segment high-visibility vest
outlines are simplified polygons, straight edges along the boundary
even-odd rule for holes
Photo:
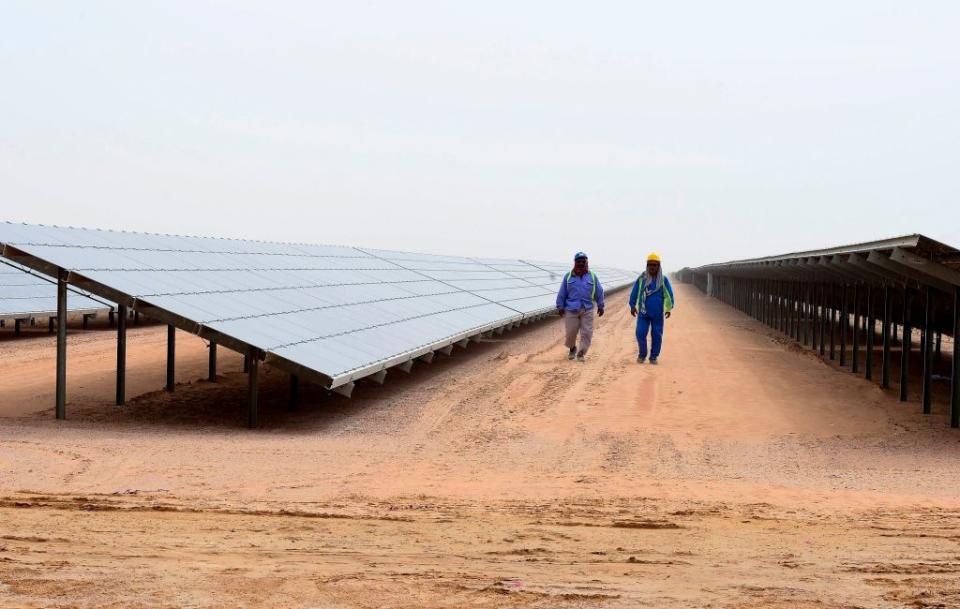
[[[664,283],[662,288],[664,303],[664,312],[670,312],[673,307],[672,297],[669,290],[666,285],[666,280],[664,277]],[[637,301],[637,305],[639,309],[641,299],[645,290],[645,282],[642,274],[637,281],[638,286]]]
[[[589,271],[592,281],[591,301],[596,303],[596,291],[597,279],[596,275],[593,271]],[[565,282],[570,283],[570,281],[572,274],[569,270],[565,277]]]

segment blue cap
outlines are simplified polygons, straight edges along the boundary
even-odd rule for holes
[[[574,259],[575,260],[582,258],[587,259],[588,257],[586,253],[581,251],[575,254]]]

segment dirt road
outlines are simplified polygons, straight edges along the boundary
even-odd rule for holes
[[[946,427],[943,412],[924,418],[872,384],[833,369],[778,338],[760,324],[686,286],[677,286],[680,305],[669,325],[661,366],[638,365],[623,294],[612,298],[587,363],[567,362],[557,322],[534,326],[390,377],[384,386],[363,385],[350,401],[315,388],[304,389],[300,411],[286,413],[286,375],[265,370],[260,431],[243,430],[245,382],[234,359],[221,383],[184,382],[174,394],[147,393],[120,410],[111,405],[113,336],[105,332],[71,345],[71,391],[67,422],[52,421],[52,348],[39,340],[0,347],[0,607],[292,607],[960,607],[960,435]],[[142,330],[130,341],[143,363],[127,383],[141,391],[162,386],[163,328]],[[180,338],[179,381],[205,377],[205,350],[196,338]]]

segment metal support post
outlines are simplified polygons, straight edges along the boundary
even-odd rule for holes
[[[211,341],[208,347],[208,382],[217,382],[217,342]]]
[[[960,427],[960,347],[960,304],[960,287],[956,287],[954,291],[953,322],[953,350],[951,372],[951,391],[950,424],[952,428],[956,428]]]
[[[248,427],[252,429],[259,426],[258,411],[259,375],[259,355],[256,349],[251,347],[248,353],[248,359],[249,363],[248,370]]]
[[[115,399],[116,405],[121,406],[125,404],[125,383],[126,361],[126,349],[127,309],[126,305],[118,304],[117,331],[117,357],[116,380],[116,394]]]
[[[874,295],[874,290],[872,286],[867,286],[867,319],[866,348],[865,377],[868,381],[873,379],[874,348],[875,346],[876,322],[873,299]]]
[[[909,287],[904,287],[903,294],[903,300],[904,304],[902,326],[901,355],[900,386],[900,401],[907,401],[909,396],[909,370],[910,358],[912,347],[912,320],[911,316],[912,304],[912,291]]]
[[[61,268],[58,272],[57,295],[57,331],[56,362],[56,398],[55,411],[57,419],[65,419],[66,375],[66,334],[67,302],[67,281],[69,273]]]
[[[288,411],[296,411],[298,406],[299,386],[299,377],[291,373],[289,381],[289,388]]]
[[[932,352],[933,310],[933,288],[927,285],[925,292],[924,328],[923,326],[921,347],[922,349],[922,363],[923,367],[922,374],[922,404],[923,414],[930,414],[932,405],[931,387],[932,381]]]
[[[849,324],[849,312],[847,306],[847,287],[845,283],[842,288],[842,300],[840,308],[840,344],[839,365],[842,367],[846,365],[846,342]]]
[[[860,287],[858,283],[854,288],[853,316],[854,320],[853,326],[852,359],[852,373],[859,373],[860,355],[859,356],[861,327],[860,304]]]
[[[173,392],[175,387],[175,337],[176,328],[172,325],[168,325],[167,330],[167,351],[166,374],[166,381],[165,390],[169,392]]]
[[[889,285],[884,285],[883,290],[883,309],[882,332],[882,341],[881,386],[885,389],[889,389],[890,385],[891,365],[891,344],[892,290]]]

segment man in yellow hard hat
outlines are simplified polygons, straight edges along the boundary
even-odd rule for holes
[[[649,354],[651,364],[657,364],[661,350],[665,318],[669,318],[675,302],[672,286],[662,269],[660,256],[652,252],[647,258],[646,269],[634,284],[629,301],[631,315],[638,318],[636,334],[639,347],[638,363],[645,363],[648,354],[647,334],[652,331],[652,342]]]

